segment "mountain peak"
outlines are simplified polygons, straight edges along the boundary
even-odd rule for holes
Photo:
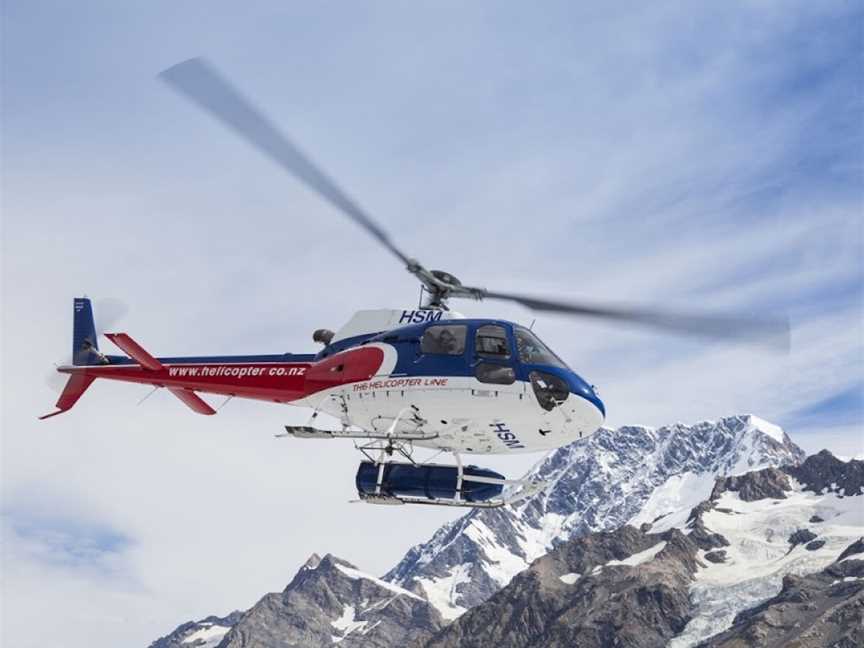
[[[759,417],[751,414],[741,415],[740,418],[747,421],[754,429],[770,437],[779,443],[783,444],[789,439],[782,428]]]

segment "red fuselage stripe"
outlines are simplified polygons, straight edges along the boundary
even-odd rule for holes
[[[164,365],[162,369],[155,371],[146,369],[138,365],[89,366],[71,368],[68,373],[83,373],[100,378],[168,387],[180,387],[201,392],[280,402],[289,402],[305,396],[305,375],[311,365],[307,363],[286,363],[282,364],[242,363],[233,364],[215,363],[198,363],[188,365],[182,364]]]
[[[341,385],[371,379],[382,365],[384,355],[380,348],[351,349],[314,363],[280,363],[252,362],[246,363],[204,362],[168,364],[158,359],[161,369],[153,370],[134,364],[96,365],[61,368],[64,373],[82,374],[99,378],[154,385],[171,388],[182,388],[198,392],[228,395],[244,398],[281,402],[295,401],[320,391]]]

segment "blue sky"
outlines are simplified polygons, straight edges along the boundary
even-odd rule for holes
[[[3,531],[14,538],[13,545],[26,547],[34,553],[37,560],[61,569],[93,571],[101,570],[109,577],[114,569],[110,566],[111,559],[129,549],[130,539],[121,533],[107,526],[100,520],[89,520],[79,514],[58,515],[55,506],[51,506],[49,511],[43,512],[34,509],[32,501],[25,508],[3,509],[3,521],[9,525]]]
[[[209,57],[356,198],[413,255],[479,286],[544,295],[789,315],[793,325],[791,354],[687,340],[551,316],[537,317],[535,331],[599,389],[613,425],[694,422],[748,411],[780,424],[803,448],[852,455],[864,452],[862,250],[862,13],[862,2],[629,3],[610,9],[603,3],[401,3],[49,2],[3,3],[2,356],[4,639],[11,645],[142,645],[186,619],[250,605],[264,592],[281,589],[310,553],[330,551],[379,574],[454,513],[384,511],[348,504],[356,459],[352,450],[276,441],[271,435],[304,415],[287,409],[233,401],[213,419],[200,420],[160,393],[136,408],[146,389],[97,383],[71,414],[38,423],[55,399],[43,376],[68,351],[72,296],[121,297],[131,306],[122,326],[158,355],[309,351],[314,328],[337,327],[359,308],[413,305],[418,290],[411,277],[356,227],[164,87],[155,74],[192,55]],[[465,303],[465,314],[501,316],[528,323],[536,316],[518,306]],[[485,462],[511,473],[533,460]]]

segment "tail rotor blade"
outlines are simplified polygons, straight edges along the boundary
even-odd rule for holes
[[[60,373],[55,370],[45,375],[45,385],[53,392],[59,394],[63,388],[67,380],[68,376]]]
[[[95,321],[99,328],[98,332],[100,335],[107,331],[113,331],[116,324],[122,320],[127,315],[129,311],[128,305],[121,300],[114,298],[104,298],[96,301],[95,306]]]

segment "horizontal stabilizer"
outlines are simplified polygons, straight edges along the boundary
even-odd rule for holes
[[[134,360],[140,364],[143,368],[153,371],[158,371],[164,368],[162,364],[145,350],[134,340],[128,334],[122,333],[106,333],[105,336]]]
[[[197,413],[205,415],[212,415],[217,412],[193,391],[181,388],[173,388],[169,387],[168,390],[178,398],[191,409]]]
[[[51,413],[38,417],[42,420],[55,416],[71,409],[95,379],[95,376],[78,373],[73,373],[69,378],[55,406],[57,410]]]

